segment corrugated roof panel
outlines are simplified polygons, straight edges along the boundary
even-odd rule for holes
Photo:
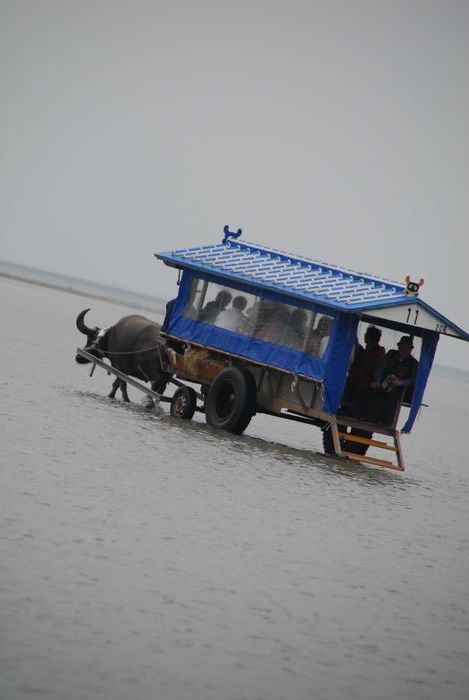
[[[193,248],[186,248],[169,253],[158,255],[168,262],[185,264],[191,267],[211,268],[234,278],[250,279],[254,283],[281,287],[284,292],[290,291],[297,296],[303,295],[340,306],[354,306],[363,302],[376,301],[395,296],[402,298],[405,286],[383,280],[360,274],[339,267],[335,268],[324,263],[247,243],[228,239],[225,243]]]

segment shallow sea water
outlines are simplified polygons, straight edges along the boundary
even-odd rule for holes
[[[73,325],[78,311],[92,305],[88,323],[107,326],[133,309],[0,277],[1,415],[0,570],[0,699],[9,700],[37,697],[52,700],[289,700],[386,699],[459,700],[467,697],[469,682],[469,478],[466,443],[469,374],[436,370],[429,383],[424,412],[411,435],[402,439],[408,470],[403,474],[345,463],[322,456],[320,430],[264,416],[256,416],[242,437],[233,436],[208,429],[200,414],[190,423],[170,418],[166,404],[161,411],[144,409],[140,393],[130,387],[131,405],[106,398],[112,380],[100,369],[90,378],[87,367],[74,364],[74,352],[83,339]]]

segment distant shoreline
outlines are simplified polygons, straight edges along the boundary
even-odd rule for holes
[[[124,297],[118,298],[84,290],[74,288],[70,285],[65,285],[55,284],[51,282],[47,282],[31,277],[24,276],[0,270],[0,277],[8,278],[12,280],[22,282],[79,296],[85,296],[96,300],[103,301],[117,305],[125,305],[136,309],[148,311],[161,315],[162,311],[162,306],[158,307],[156,300],[154,306],[140,302],[130,300]]]

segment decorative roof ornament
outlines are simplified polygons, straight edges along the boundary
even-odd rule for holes
[[[239,238],[242,234],[242,229],[238,228],[237,232],[230,232],[229,229],[229,225],[225,225],[223,230],[224,234],[224,237],[222,243],[226,243],[229,238],[235,239]]]
[[[408,274],[405,279],[406,285],[405,294],[412,296],[418,296],[419,288],[424,284],[424,280],[422,277],[419,282],[412,282]]]

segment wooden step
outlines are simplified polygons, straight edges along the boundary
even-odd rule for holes
[[[393,436],[395,432],[395,428],[388,426],[387,427],[374,423],[358,419],[353,417],[339,415],[341,416],[337,416],[337,422],[338,426],[348,426],[374,433],[377,433],[388,436]]]
[[[392,461],[379,459],[372,457],[364,455],[357,455],[357,454],[342,450],[341,455],[346,457],[351,460],[359,462],[363,462],[392,469],[399,471],[404,471],[404,467],[398,465],[394,465]]]
[[[339,437],[353,442],[364,444],[372,446],[397,452],[396,448],[387,444],[383,442],[348,433],[339,432]]]

